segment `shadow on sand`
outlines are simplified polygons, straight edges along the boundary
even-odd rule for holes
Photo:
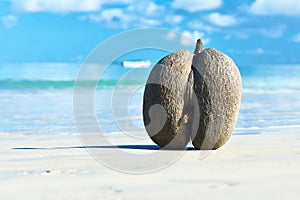
[[[11,148],[14,150],[56,150],[75,149],[95,149],[93,148],[100,149],[113,149],[117,148],[122,149],[126,149],[145,150],[158,150],[162,149],[158,146],[156,145],[118,145],[114,146],[113,145],[109,146],[78,146],[60,147],[21,147]],[[185,149],[183,149],[183,151],[187,150],[189,151],[194,150],[198,150],[192,147],[188,147]]]

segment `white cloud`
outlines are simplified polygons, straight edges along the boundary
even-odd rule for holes
[[[161,25],[161,21],[157,19],[153,19],[145,17],[140,17],[136,15],[127,14],[121,9],[107,9],[109,10],[105,10],[99,15],[95,14],[91,14],[87,16],[82,16],[78,19],[83,20],[89,20],[96,23],[102,23],[109,27],[119,27],[127,29],[125,28],[144,26],[156,26]]]
[[[159,20],[155,19],[142,18],[138,21],[141,21],[139,22],[145,26],[156,26],[161,25],[161,22]]]
[[[249,10],[251,13],[259,15],[285,15],[289,16],[296,15],[300,15],[300,1],[298,0],[285,0],[281,1],[277,0],[256,0],[251,6],[250,4]]]
[[[97,0],[11,0],[15,9],[26,12],[62,12],[81,11],[94,11],[100,8],[101,2]]]
[[[195,44],[198,39],[202,39],[204,45],[208,44],[210,40],[210,39],[205,37],[205,33],[196,31],[191,32],[186,30],[182,32],[182,36],[180,40],[181,44],[184,45],[191,45]]]
[[[189,46],[191,45],[195,45],[197,40],[200,39],[203,41],[204,45],[208,44],[210,40],[209,38],[205,37],[205,33],[197,31],[192,31],[184,30],[181,34],[177,35],[179,34],[178,33],[171,31],[164,35],[164,39],[166,40],[173,41],[177,42],[179,40],[181,45]],[[178,35],[179,37],[177,37]]]
[[[180,23],[184,20],[184,17],[180,15],[175,15],[169,14],[171,15],[166,16],[164,21],[173,25]]]
[[[212,32],[216,30],[216,28],[209,25],[207,25],[201,22],[197,21],[192,21],[188,23],[189,28],[194,29],[201,31],[203,31]]]
[[[138,13],[144,16],[153,17],[158,17],[156,16],[161,15],[165,12],[165,8],[163,5],[159,5],[154,3],[150,1],[138,1],[140,2],[135,2],[135,3],[128,6],[126,10],[129,12],[140,12]]]
[[[171,31],[169,32],[167,32],[169,33],[165,35],[164,38],[167,40],[175,40],[177,35],[175,32]]]
[[[300,43],[300,33],[299,33],[293,37],[292,40],[295,42]]]
[[[81,16],[78,19],[82,21],[90,21],[96,23],[100,23],[104,24],[109,27],[128,28],[133,28],[147,26],[159,26],[163,24],[175,25],[182,22],[184,18],[182,15],[175,14],[171,11],[166,9],[164,5],[158,5],[150,1],[140,1],[130,5],[124,8],[112,8],[99,10],[98,12],[95,12]]]
[[[185,11],[193,12],[205,10],[209,10],[217,8],[221,6],[222,2],[222,0],[174,0],[171,5],[172,5],[173,8],[187,10]]]
[[[237,24],[237,21],[235,17],[230,15],[223,15],[219,13],[212,13],[208,15],[208,20],[212,23],[218,26],[226,27],[227,26],[232,26]]]
[[[175,14],[172,9],[166,9],[165,5],[157,4],[151,0],[142,1],[132,0],[7,0],[11,1],[13,9],[20,12],[45,12],[58,13],[81,12],[88,12],[77,18],[82,21],[89,21],[97,23],[101,23],[107,26],[113,27],[130,28],[145,26],[159,26],[163,24],[176,25],[182,22],[185,18],[181,15]],[[108,4],[109,8],[103,6]]]
[[[146,8],[146,13],[145,11],[146,15],[150,16],[154,16],[163,11],[164,11],[165,7],[164,9],[164,6],[155,4],[156,3],[150,2]]]
[[[99,10],[102,5],[105,4],[122,3],[126,4],[131,2],[133,0],[10,0],[12,3],[14,9],[25,12],[79,12],[86,12],[95,11]]]
[[[15,26],[17,22],[17,17],[13,15],[9,15],[1,17],[1,21],[2,21],[4,27],[7,28],[11,28]]]
[[[264,28],[260,30],[257,31],[259,32],[264,36],[270,38],[278,38],[282,37],[283,34],[286,28],[286,26],[285,25],[281,25],[281,26],[270,28],[266,29],[268,28]]]
[[[124,17],[126,18],[125,14],[124,14],[122,9],[115,8],[111,9],[108,9],[103,11],[100,16],[102,17],[97,19],[97,20],[101,20],[105,21],[109,23],[114,21],[115,20],[121,20],[123,16]]]
[[[82,16],[78,19],[83,20],[88,20],[92,22],[98,23],[102,23],[108,26],[112,26],[110,27],[116,26],[124,28],[127,28],[132,21],[136,20],[135,17],[136,16],[131,16],[125,13],[124,14],[124,10],[117,8],[110,8],[112,9],[107,9],[103,10],[100,14],[90,14],[86,16]]]

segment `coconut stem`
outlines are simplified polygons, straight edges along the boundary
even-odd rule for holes
[[[196,48],[195,49],[194,54],[199,53],[201,53],[203,50],[203,43],[201,39],[198,39],[196,44]]]

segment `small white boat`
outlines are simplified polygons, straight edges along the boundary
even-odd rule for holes
[[[135,60],[129,61],[130,60],[126,61],[122,61],[122,66],[125,68],[149,68],[151,66],[151,62],[148,60],[143,60],[133,61]]]

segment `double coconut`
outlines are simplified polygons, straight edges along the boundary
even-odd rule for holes
[[[202,41],[198,39],[194,53],[187,50],[183,50],[170,54],[163,58],[155,65],[150,74],[145,89],[143,103],[143,118],[147,133],[155,143],[162,147],[169,149],[184,149],[190,139],[195,148],[209,150],[219,148],[227,142],[233,132],[238,116],[241,99],[242,84],[240,74],[238,68],[231,58],[219,51],[211,48],[203,49]]]

